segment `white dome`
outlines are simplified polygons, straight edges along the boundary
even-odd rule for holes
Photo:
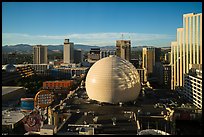
[[[135,67],[128,61],[119,57],[115,56],[111,56],[102,59],[98,61],[94,64],[93,65],[88,72],[86,79],[86,90],[88,95],[90,99],[96,100],[102,102],[114,103],[131,101],[136,99],[138,96],[141,88],[139,75]]]

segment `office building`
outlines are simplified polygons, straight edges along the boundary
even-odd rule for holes
[[[75,75],[75,76],[79,76],[84,75],[87,73],[89,67],[77,67],[73,68],[58,68],[54,70],[57,70],[64,73],[64,76],[66,74],[70,74],[71,76],[71,77]]]
[[[155,65],[154,70],[154,74],[156,77],[159,85],[163,87],[163,88],[167,88],[170,89],[171,87],[171,65],[167,63],[160,62],[156,62]]]
[[[1,65],[3,66],[2,69],[2,85],[16,85],[14,84],[18,81],[21,81],[22,78],[29,77],[34,75],[34,71],[30,66],[22,64],[23,65],[18,65],[8,64],[6,65]]]
[[[161,48],[147,47],[148,48],[143,48],[142,53],[142,58],[143,62],[142,64],[142,68],[146,68],[147,72],[148,75],[153,73],[154,71],[155,64],[156,62],[160,62],[160,60]]]
[[[47,64],[28,64],[28,66],[29,66],[34,70],[35,74],[44,76],[48,76],[49,75],[48,70],[51,69],[51,65]]]
[[[34,75],[34,69],[32,69],[29,65],[25,64],[17,64],[19,65],[15,65],[16,69],[16,70],[19,74],[19,76],[20,74],[22,78],[30,77]]]
[[[90,63],[94,63],[99,60],[100,60],[100,48],[91,48],[90,52],[88,54],[88,62]]]
[[[123,59],[125,59],[129,61],[131,60],[131,41],[129,40],[117,40],[116,43],[116,55],[122,58]]]
[[[137,68],[138,73],[139,73],[141,84],[145,84],[147,81],[147,72],[145,68]]]
[[[100,59],[107,57],[109,57],[109,55],[115,55],[116,53],[116,51],[115,50],[101,49],[100,52]]]
[[[155,48],[157,47],[154,48],[155,52],[155,62],[162,62],[160,61],[161,53],[161,48]]]
[[[166,63],[170,63],[171,61],[171,52],[167,52],[166,54],[165,52],[164,59],[164,60]]]
[[[76,50],[74,50],[74,63],[76,63],[77,64],[82,62],[83,60],[82,50],[78,49]]]
[[[74,63],[74,43],[70,42],[69,43],[69,39],[65,39],[64,46],[63,54],[64,52],[63,56],[64,62],[66,64]]]
[[[160,74],[161,78],[159,79],[159,83],[165,87],[166,88],[170,89],[171,87],[171,65],[167,64],[163,64],[162,66],[162,70],[160,72],[162,73]]]
[[[189,71],[189,64],[202,64],[202,13],[197,14],[191,13],[187,14],[183,14],[183,28],[178,28],[177,31],[177,37],[176,41],[172,42],[171,45],[171,55],[172,75],[172,82],[171,89],[175,89],[178,88],[183,87],[184,81],[184,74],[188,73]]]
[[[47,64],[48,63],[47,50],[47,46],[37,45],[35,46],[33,46],[33,64]]]
[[[193,104],[200,109],[202,109],[202,65],[200,64],[194,64],[190,65],[190,68],[189,73],[184,74],[184,85],[182,93],[185,97],[187,99]]]

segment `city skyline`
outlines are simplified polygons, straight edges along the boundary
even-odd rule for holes
[[[116,40],[123,39],[130,39],[133,47],[141,45],[148,45],[161,47],[166,46],[170,46],[172,41],[176,40],[175,29],[182,26],[183,22],[179,19],[186,13],[202,13],[202,2],[96,2],[65,2],[67,3],[59,2],[52,3],[50,2],[22,2],[18,3],[14,2],[3,2],[2,7],[2,46],[7,45],[13,45],[22,43],[29,44],[51,44],[63,44],[64,39],[68,38],[73,42],[77,44],[83,44],[101,46],[114,46]]]

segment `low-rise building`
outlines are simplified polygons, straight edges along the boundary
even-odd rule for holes
[[[68,89],[73,85],[74,81],[72,80],[64,80],[62,81],[47,81],[43,82],[43,88],[46,89],[54,89],[57,88],[55,89],[66,88]]]
[[[47,64],[28,64],[33,70],[34,68],[34,72],[38,75],[48,76],[49,74],[48,70],[51,69],[51,65]]]
[[[57,131],[57,129],[55,125],[46,125],[48,124],[44,125],[43,126],[40,130],[40,135],[54,135]]]
[[[22,112],[18,111],[3,110],[2,113],[2,133],[8,133],[12,131],[14,129],[20,124],[22,120],[25,116]]]

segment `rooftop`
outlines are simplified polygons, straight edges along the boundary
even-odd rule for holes
[[[23,87],[11,86],[2,86],[2,96],[9,93],[13,92],[19,89],[23,89]]]

